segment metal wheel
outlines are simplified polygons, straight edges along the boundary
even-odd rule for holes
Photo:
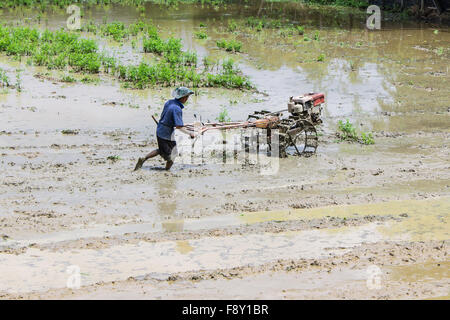
[[[286,155],[296,155],[308,157],[314,154],[318,146],[318,139],[317,132],[313,124],[306,120],[299,120],[287,133],[286,149],[285,150]]]

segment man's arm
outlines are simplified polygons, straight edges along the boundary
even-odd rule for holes
[[[187,128],[186,130],[184,126],[176,126],[176,130],[177,129],[186,134],[190,135],[191,138],[195,138],[195,134],[194,133],[187,130]]]
[[[184,126],[184,124],[182,118],[182,113],[181,109],[174,111],[173,116],[174,118],[175,128],[186,134],[188,134],[191,138],[195,138],[195,134],[187,130]]]

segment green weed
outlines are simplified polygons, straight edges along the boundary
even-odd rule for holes
[[[347,118],[345,123],[341,120],[338,121],[338,131],[337,135],[341,142],[342,141],[360,142],[361,144],[370,145],[375,143],[372,133],[369,133],[363,132],[360,138],[358,135],[355,128],[352,123],[351,124]]]
[[[229,40],[223,39],[221,39],[216,42],[217,46],[218,47],[230,52],[241,52],[242,44],[242,43],[238,41],[233,39]]]
[[[229,21],[228,24],[227,30],[230,32],[234,32],[238,29],[238,25],[233,19]]]
[[[361,142],[366,145],[371,145],[375,143],[372,133],[367,133],[363,132],[361,135]]]
[[[297,27],[297,31],[299,35],[303,35],[305,31],[305,28],[302,26],[297,26],[296,29]]]
[[[23,90],[22,86],[21,71],[22,70],[18,69],[16,71],[16,80],[15,87],[18,92],[21,92]]]
[[[60,132],[63,134],[68,135],[76,135],[80,132],[78,130],[70,129],[64,129]]]
[[[77,81],[75,78],[69,75],[64,75],[61,79],[62,82],[73,83]]]
[[[206,32],[202,30],[194,32],[194,34],[195,38],[200,39],[207,39],[208,37]]]
[[[313,38],[315,41],[320,41],[320,35],[319,31],[315,31]]]
[[[231,117],[230,119],[227,109],[226,110],[225,106],[219,114],[217,118],[216,116],[216,120],[220,122],[229,122],[231,121]]]
[[[8,76],[5,70],[4,70],[0,68],[0,86],[5,87],[9,87],[10,83],[9,81],[10,81]]]
[[[347,118],[345,123],[341,120],[338,121],[338,128],[339,130],[338,135],[341,140],[345,140],[356,141],[358,140],[358,135],[354,126],[350,123],[348,119]]]
[[[29,64],[55,69],[86,74],[108,73],[124,82],[126,87],[143,88],[150,86],[168,86],[183,85],[195,87],[208,86],[243,89],[251,89],[252,85],[247,77],[243,76],[239,68],[229,61],[224,61],[220,69],[219,63],[204,58],[203,62],[205,67],[201,73],[197,68],[198,60],[196,52],[182,52],[181,39],[174,38],[162,39],[154,26],[139,22],[131,26],[126,27],[128,33],[132,35],[144,31],[143,42],[144,51],[153,53],[159,56],[157,60],[151,63],[143,62],[138,65],[123,65],[115,58],[99,52],[98,45],[95,40],[81,38],[77,32],[39,30],[26,27],[12,27],[0,25],[0,51],[19,60],[26,56]],[[112,28],[105,30],[114,37],[118,29],[120,35],[124,28],[122,24],[113,23],[108,25]],[[231,42],[232,50],[240,51],[240,42]],[[86,77],[80,80],[84,83],[89,83],[94,80]],[[16,85],[17,90],[21,90],[21,85]],[[67,82],[73,79],[66,78]],[[216,69],[214,74],[210,73]]]
[[[111,162],[115,162],[121,160],[120,156],[116,155],[111,155],[113,156],[109,156],[108,155],[107,160],[113,161]]]

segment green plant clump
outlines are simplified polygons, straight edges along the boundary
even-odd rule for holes
[[[0,86],[5,87],[9,87],[10,83],[9,81],[10,81],[8,76],[5,70],[4,70],[0,68]]]
[[[62,82],[73,83],[77,81],[75,78],[69,75],[64,75],[61,79]]]
[[[229,40],[223,39],[221,39],[216,42],[217,46],[217,47],[225,49],[226,51],[233,52],[241,52],[242,44],[242,43],[238,41],[233,39]]]
[[[202,30],[194,32],[194,36],[198,39],[207,39],[208,37],[206,32]]]
[[[113,162],[119,161],[121,159],[120,156],[116,155],[111,155],[113,156],[109,156],[108,155],[107,160],[109,160]]]
[[[252,88],[250,81],[246,78],[239,75],[239,70],[235,67],[233,59],[229,59],[222,62],[221,71],[219,74],[207,74],[206,86],[213,87],[238,88],[244,88],[248,89]]]
[[[367,133],[363,132],[361,135],[361,142],[366,145],[371,145],[375,143],[372,133]]]
[[[216,116],[216,120],[223,123],[224,122],[230,122],[231,120],[231,119],[225,106],[219,114],[217,118]]]
[[[0,25],[0,51],[19,59],[23,56],[30,56],[32,61],[35,65],[48,67],[50,69],[63,69],[68,66],[72,67],[75,71],[83,71],[91,73],[98,73],[101,65],[100,55],[97,53],[98,47],[94,40],[82,39],[77,35],[73,33],[69,33],[62,30],[53,32],[48,30],[41,33],[36,29],[32,29],[27,27],[9,27]]]
[[[143,88],[156,85],[165,86],[185,85],[194,87],[209,86],[242,89],[252,89],[250,82],[233,63],[224,62],[223,67],[212,75],[206,67],[201,73],[197,68],[197,53],[182,51],[181,39],[171,38],[164,40],[160,37],[155,26],[139,24],[136,30],[145,30],[145,35],[143,39],[143,47],[145,52],[152,53],[160,57],[152,63],[142,62],[137,65],[122,65],[116,58],[100,53],[96,41],[82,38],[75,32],[68,32],[63,30],[53,31],[46,30],[42,31],[27,27],[12,27],[0,25],[0,51],[18,60],[26,56],[30,65],[44,66],[50,69],[66,70],[80,73],[97,74],[101,72],[108,73],[124,81],[126,87]]]
[[[353,125],[347,118],[345,123],[341,120],[338,121],[338,131],[337,135],[341,141],[345,141],[358,142],[362,144],[369,145],[374,144],[375,142],[372,133],[367,133],[363,132],[360,138],[358,135],[356,129]]]
[[[351,124],[347,118],[345,123],[341,120],[338,121],[338,127],[339,131],[338,134],[340,139],[343,140],[357,141],[358,139],[358,135],[355,128],[352,123]]]

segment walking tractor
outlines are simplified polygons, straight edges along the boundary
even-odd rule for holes
[[[263,110],[254,112],[248,116],[247,121],[237,122],[201,123],[200,127],[193,124],[187,124],[186,129],[192,131],[203,133],[209,130],[227,130],[239,128],[249,128],[253,127],[257,128],[264,129],[265,139],[260,139],[259,135],[244,135],[242,141],[245,149],[248,150],[251,144],[256,144],[258,149],[261,140],[268,144],[268,151],[271,151],[277,144],[279,157],[286,157],[289,155],[310,156],[315,153],[318,146],[318,138],[315,126],[322,123],[321,117],[322,105],[325,101],[324,93],[309,93],[304,95],[290,97],[287,109],[273,112]],[[278,138],[273,141],[274,137]]]

